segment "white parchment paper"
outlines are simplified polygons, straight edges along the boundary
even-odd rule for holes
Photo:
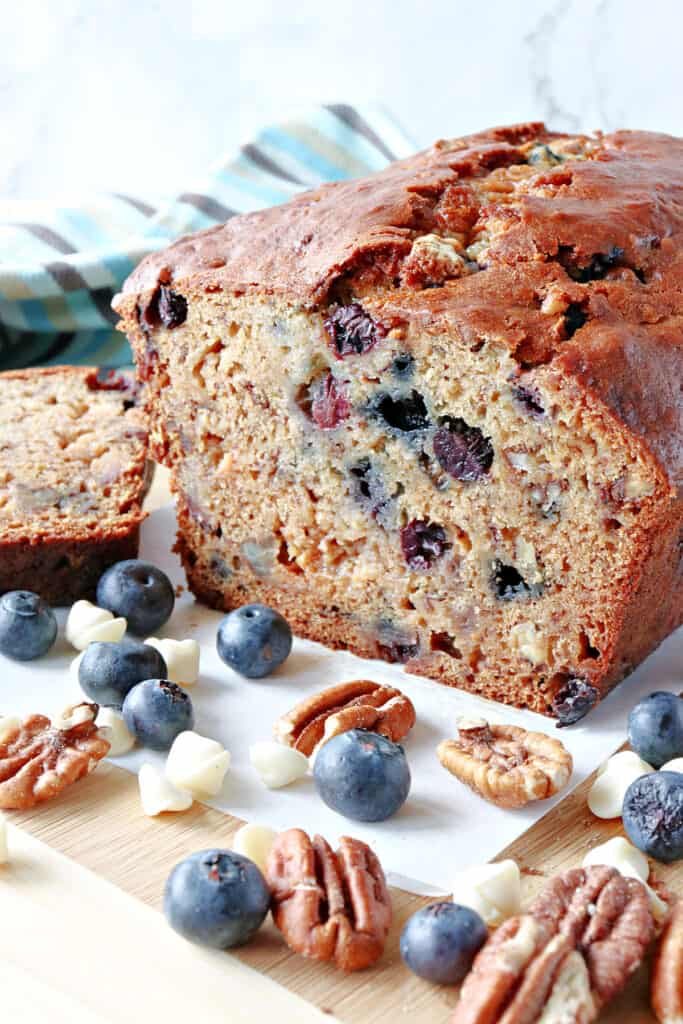
[[[330,651],[318,644],[297,639],[289,659],[273,677],[248,682],[223,665],[215,651],[215,633],[221,615],[200,606],[186,590],[177,602],[172,618],[156,635],[177,638],[195,637],[201,644],[201,676],[191,691],[198,731],[222,742],[232,753],[232,767],[223,789],[212,805],[239,817],[278,828],[297,827],[320,833],[334,843],[341,834],[355,835],[373,846],[394,883],[429,896],[449,891],[451,879],[458,868],[490,859],[549,810],[553,801],[534,804],[520,811],[507,811],[491,806],[470,792],[440,766],[435,753],[439,740],[452,734],[457,714],[474,715],[553,733],[555,723],[541,716],[508,708],[403,672],[403,668]],[[266,790],[248,761],[249,744],[270,737],[273,721],[303,697],[332,684],[355,678],[370,678],[399,686],[415,702],[418,724],[404,742],[412,773],[412,789],[405,805],[394,818],[380,824],[363,824],[345,820],[321,803],[310,776],[283,790]],[[582,723],[559,733],[574,757],[575,770],[571,786],[577,785],[625,741],[627,712],[640,697],[657,688],[680,691],[683,659],[683,630],[678,631]],[[50,655],[34,663],[19,664],[0,657],[0,714],[52,713],[82,696],[69,666],[76,654],[61,637]],[[180,563],[170,551],[175,533],[175,519],[171,506],[154,512],[144,524],[141,555],[167,571],[175,583],[185,583]],[[136,750],[116,762],[134,772],[143,761],[163,762],[164,756],[147,750]],[[159,819],[159,842],[163,842],[164,819]]]

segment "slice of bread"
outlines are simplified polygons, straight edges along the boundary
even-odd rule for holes
[[[193,592],[217,608],[262,600],[280,609],[299,633],[338,647],[407,663],[408,669],[501,701],[556,715],[563,724],[577,720],[682,621],[683,353],[683,140],[630,131],[595,137],[557,135],[533,123],[445,142],[365,180],[324,186],[276,209],[254,213],[181,240],[142,262],[116,302],[145,383],[153,450],[172,469],[180,523],[179,547]]]
[[[99,576],[114,562],[136,556],[144,495],[149,483],[145,418],[137,403],[135,382],[131,374],[78,366],[0,372],[0,593],[21,588],[38,592],[53,605],[68,604],[80,598],[93,596]]]

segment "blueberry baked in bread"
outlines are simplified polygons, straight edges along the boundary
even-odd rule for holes
[[[93,597],[99,577],[111,564],[137,555],[142,502],[148,485],[147,438],[144,414],[136,404],[136,387],[133,375],[79,366],[0,372],[0,593],[20,588],[37,592],[52,604],[67,604],[83,597]]]
[[[682,620],[683,344],[683,140],[635,131],[595,137],[559,135],[529,123],[445,142],[364,180],[325,185],[275,209],[249,214],[185,238],[143,261],[114,303],[133,345],[151,422],[152,450],[172,471],[179,521],[179,547],[194,594],[218,609],[261,600],[281,610],[300,634],[365,655],[405,663],[408,670],[502,701],[555,715],[563,725],[578,720]]]

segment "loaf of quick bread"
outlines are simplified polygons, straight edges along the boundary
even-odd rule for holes
[[[86,367],[56,367],[0,372],[0,592],[21,589],[37,592],[51,604],[68,604],[80,598],[93,597],[99,577],[112,563],[137,556],[142,503],[149,482],[145,418],[137,403],[137,389],[132,374]]]
[[[194,594],[218,609],[260,600],[280,609],[300,634],[362,655],[404,662],[409,670],[501,701],[555,715],[563,725],[578,720],[682,620],[683,338],[683,140],[636,131],[594,137],[551,134],[540,124],[525,124],[445,142],[364,180],[325,185],[280,207],[243,216],[184,239],[143,261],[114,303],[134,349],[150,421],[153,451],[172,471],[180,529],[178,545]]]

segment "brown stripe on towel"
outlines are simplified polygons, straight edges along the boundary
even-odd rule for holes
[[[256,145],[250,143],[241,147],[241,152],[253,163],[260,168],[273,176],[277,177],[295,184],[305,184],[302,180],[283,168],[275,161],[261,151]]]
[[[352,106],[344,104],[328,104],[324,107],[332,113],[341,121],[358,134],[365,138],[390,161],[395,161],[396,157],[380,137]]]
[[[52,229],[40,224],[27,222],[17,225],[27,231],[43,242],[62,254],[73,254],[78,251],[69,241]]]
[[[196,209],[217,221],[224,221],[235,215],[237,211],[224,206],[213,198],[202,194],[194,193],[184,193],[178,196],[178,201],[194,206]]]

